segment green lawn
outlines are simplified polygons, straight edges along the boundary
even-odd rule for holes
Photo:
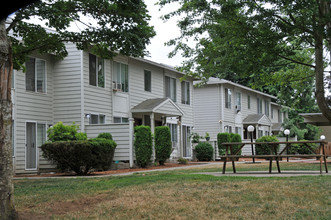
[[[17,209],[23,218],[28,219],[139,219],[221,219],[227,218],[238,219],[331,219],[331,176],[310,176],[283,178],[226,177],[216,177],[208,175],[194,174],[200,172],[210,172],[221,171],[222,166],[218,164],[206,168],[134,174],[130,176],[120,177],[94,178],[60,179],[28,180],[15,180],[15,200]],[[281,163],[282,170],[319,170],[319,164]],[[268,163],[250,165],[246,164],[237,164],[238,171],[251,170],[268,170]],[[231,165],[227,171],[231,172]]]

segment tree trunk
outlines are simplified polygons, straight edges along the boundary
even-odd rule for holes
[[[5,20],[1,20],[0,23],[0,218],[5,220],[10,219],[19,219],[14,205],[13,191],[14,193],[13,180],[12,149],[12,114],[11,91],[12,60],[11,53],[11,48],[10,43],[7,37],[5,26]]]
[[[328,16],[330,16],[330,5],[329,1],[321,1],[320,3],[319,20],[316,26],[314,31],[315,49],[315,85],[316,89],[315,94],[318,106],[323,115],[331,122],[331,110],[328,105],[327,100],[325,96],[324,79],[324,68],[323,45],[323,36],[324,28],[328,29],[330,27],[328,23],[324,23],[324,19]],[[331,30],[327,30],[328,34]]]

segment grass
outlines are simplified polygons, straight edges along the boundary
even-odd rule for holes
[[[206,168],[146,173],[138,173],[130,176],[120,177],[94,178],[60,179],[28,180],[15,180],[15,193],[16,207],[24,219],[151,219],[253,219],[331,219],[331,176],[301,176],[286,178],[222,177],[216,177],[208,175],[194,174],[200,172],[220,172],[222,165],[215,165]],[[320,166],[315,164],[281,163],[282,170],[318,170]],[[249,170],[268,170],[268,163],[260,164],[237,164],[238,171]],[[228,172],[232,171],[229,165]]]

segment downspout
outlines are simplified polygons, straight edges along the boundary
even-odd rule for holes
[[[80,117],[81,121],[80,124],[81,132],[85,132],[85,116],[84,99],[84,67],[83,69],[84,65],[83,64],[84,52],[85,51],[81,50],[81,59],[80,70],[80,74],[81,92],[81,113]]]

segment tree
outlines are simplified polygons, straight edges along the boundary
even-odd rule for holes
[[[180,3],[180,8],[164,16],[165,20],[178,15],[182,15],[178,23],[182,35],[169,41],[166,45],[175,45],[175,50],[169,55],[172,56],[179,52],[188,59],[183,64],[182,70],[189,72],[194,76],[207,79],[211,76],[215,76],[230,79],[235,78],[239,80],[258,80],[279,70],[283,67],[295,63],[314,69],[315,95],[318,106],[323,115],[331,121],[331,110],[324,92],[325,67],[330,64],[328,59],[324,56],[326,51],[331,60],[331,2],[327,0],[307,0],[303,1],[279,0],[250,1],[236,0],[229,1],[225,0],[211,1],[203,0],[159,0],[161,6],[175,2]],[[314,51],[313,62],[306,63],[296,58],[297,51],[307,50],[307,48]],[[193,48],[187,42],[192,38],[197,42]]]
[[[48,53],[54,54],[59,59],[64,58],[67,54],[65,46],[65,42],[71,42],[75,43],[78,49],[84,50],[91,48],[95,54],[104,58],[112,58],[118,53],[130,56],[140,57],[146,54],[146,45],[150,43],[150,38],[155,35],[153,28],[148,23],[150,17],[147,13],[146,6],[142,0],[123,1],[117,0],[108,1],[98,0],[80,0],[75,1],[55,0],[49,0],[47,1],[37,1],[17,11],[11,21],[6,25],[5,20],[1,20],[0,25],[0,145],[0,219],[15,219],[17,216],[14,206],[13,199],[11,139],[11,111],[12,107],[11,98],[11,77],[13,69],[24,69],[24,63],[31,52],[36,52],[41,54]],[[32,18],[39,19],[51,30],[47,30],[40,25],[25,22]],[[81,31],[70,31],[69,26],[80,23]]]

